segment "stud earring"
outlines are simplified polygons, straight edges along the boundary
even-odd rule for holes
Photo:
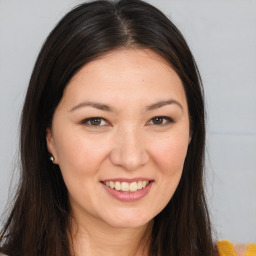
[[[52,163],[53,163],[55,159],[53,155],[52,154],[49,158]]]

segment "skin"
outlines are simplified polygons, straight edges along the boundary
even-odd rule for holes
[[[246,249],[246,245],[244,244],[236,244],[238,245],[234,245],[234,249],[237,255],[238,256],[243,256],[245,253]]]
[[[176,73],[164,59],[151,50],[145,49],[119,49],[111,52],[85,65],[71,80],[65,89],[64,94],[53,116],[52,127],[47,129],[47,147],[55,159],[54,163],[59,165],[68,190],[72,213],[72,237],[75,252],[79,255],[147,255],[147,240],[150,236],[153,219],[167,204],[173,195],[179,183],[187,150],[190,140],[188,106],[182,82]],[[101,181],[109,179],[129,178],[146,178],[152,180],[152,185],[148,194],[141,199],[131,202],[124,202],[115,198],[108,193]],[[101,117],[97,125],[85,120],[93,117]],[[88,106],[84,102],[93,102],[109,106],[99,109],[99,105]],[[153,118],[157,116],[167,116],[161,119],[159,123]],[[164,101],[169,103],[155,105]]]

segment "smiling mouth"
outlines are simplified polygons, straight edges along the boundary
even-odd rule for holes
[[[102,183],[106,185],[108,187],[115,190],[122,192],[136,192],[136,191],[144,189],[151,181],[148,181],[143,180],[139,181],[134,181],[130,183],[129,182],[115,181],[102,181]]]

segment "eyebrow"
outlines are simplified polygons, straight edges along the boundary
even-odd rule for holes
[[[95,102],[83,102],[73,107],[70,111],[71,112],[79,108],[83,107],[87,107],[87,106],[95,108],[101,110],[111,112],[114,110],[109,106],[108,105]]]
[[[87,101],[85,102],[80,103],[72,108],[69,112],[71,112],[82,107],[92,107],[100,110],[109,112],[113,112],[114,110],[113,108],[105,104],[98,103],[96,102]],[[177,101],[173,99],[169,99],[171,100],[163,100],[150,105],[146,106],[146,111],[149,111],[160,108],[167,105],[175,104],[181,108],[183,110],[182,104]]]
[[[169,99],[171,100],[166,100],[160,101],[156,103],[150,105],[146,107],[147,112],[148,111],[160,108],[167,105],[175,104],[181,108],[182,111],[183,109],[182,104],[177,101],[173,99]]]

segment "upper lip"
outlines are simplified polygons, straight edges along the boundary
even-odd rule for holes
[[[123,182],[127,182],[129,183],[141,181],[153,181],[153,179],[142,177],[137,177],[135,178],[121,178],[105,179],[100,181],[103,182],[111,181],[115,182],[118,181]]]

